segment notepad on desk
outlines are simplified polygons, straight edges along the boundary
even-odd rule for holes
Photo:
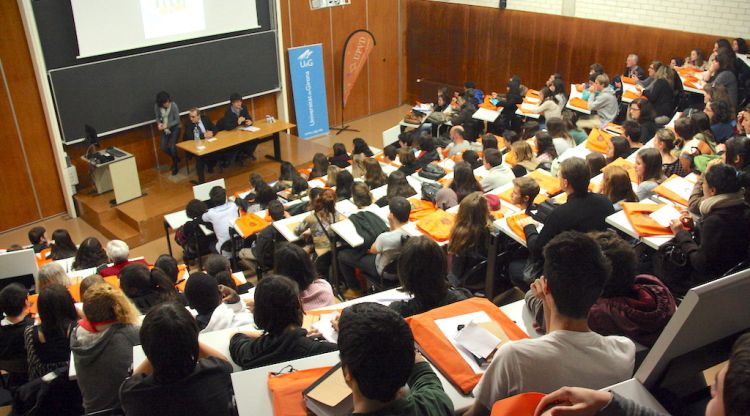
[[[260,128],[253,126],[244,126],[246,127],[241,127],[240,130],[244,131],[255,132],[260,131]]]
[[[353,401],[351,389],[347,386],[343,371],[340,363],[330,370],[303,392],[306,406],[313,413],[318,416],[341,416],[349,414],[353,408]]]

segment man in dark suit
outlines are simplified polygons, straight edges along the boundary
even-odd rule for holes
[[[185,127],[184,141],[194,140],[197,132],[199,139],[209,139],[213,137],[218,130],[209,117],[203,115],[198,108],[193,108],[189,110],[189,119]],[[210,154],[205,156],[197,158],[196,167],[198,178],[198,183],[205,183],[205,168],[208,167],[209,173],[212,173],[215,165],[220,156],[219,154]]]
[[[241,95],[237,93],[232,93],[229,98],[230,104],[223,117],[219,122],[219,130],[232,130],[241,126],[249,126],[253,124],[253,120],[248,111],[247,107],[243,104]],[[254,151],[258,144],[252,141],[239,146],[241,152],[245,153],[251,161],[255,160]]]

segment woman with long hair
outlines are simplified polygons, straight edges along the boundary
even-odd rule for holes
[[[661,129],[656,132],[654,145],[661,155],[662,161],[663,172],[666,177],[669,177],[675,174],[682,177],[686,176],[689,172],[685,171],[679,159],[679,151],[682,147],[683,143],[680,139],[677,139],[674,133],[668,129]]]
[[[328,167],[327,172],[326,183],[326,187],[327,187],[331,188],[336,186],[336,182],[338,174],[343,170],[337,166],[332,164]]]
[[[547,132],[540,132],[535,135],[535,142],[537,150],[536,156],[537,160],[540,164],[547,164],[558,158],[558,154],[555,148],[552,136]]]
[[[364,181],[371,189],[375,189],[380,187],[386,184],[387,177],[383,171],[381,165],[376,159],[372,158],[367,158],[364,162],[365,173],[364,177]]]
[[[621,136],[613,136],[607,143],[607,151],[606,155],[607,159],[607,163],[611,163],[619,158],[627,158],[633,152],[627,139]]]
[[[511,157],[515,157],[516,164],[512,169],[512,170],[516,177],[523,176],[537,168],[540,164],[534,155],[531,146],[524,140],[515,142],[511,146]]]
[[[477,180],[471,167],[467,162],[459,162],[454,167],[454,176],[449,185],[439,190],[436,196],[436,204],[438,208],[444,209],[448,209],[460,203],[470,193],[483,190],[481,185]]]
[[[326,156],[322,153],[316,153],[313,157],[312,161],[313,163],[313,167],[308,177],[308,181],[309,180],[327,175],[327,171],[330,164]]]
[[[98,267],[108,263],[108,258],[106,252],[97,238],[93,237],[88,237],[81,243],[79,247],[72,265],[72,270],[83,270]]]
[[[319,278],[309,255],[305,252],[303,248],[295,244],[290,243],[286,243],[277,248],[274,254],[274,273],[285,276],[296,282],[300,292],[299,297],[304,311],[333,305],[336,301],[333,293],[332,286],[326,280]]]
[[[369,146],[363,138],[355,138],[352,142],[353,146],[352,155],[362,154],[366,157],[372,157],[373,153]]]
[[[313,212],[306,217],[297,227],[295,231],[297,235],[305,235],[312,239],[314,251],[317,257],[315,264],[319,276],[326,278],[329,276],[329,268],[331,264],[331,241],[329,237],[334,232],[330,226],[334,223],[343,220],[344,216],[336,211],[336,197],[333,190],[325,189],[315,201]]]
[[[71,333],[71,343],[78,384],[81,390],[86,413],[96,412],[116,407],[119,403],[119,387],[128,376],[133,360],[133,346],[140,344],[138,330],[139,320],[139,312],[123,292],[106,283],[99,283],[87,289],[83,298],[83,311],[86,318],[79,321],[79,326]]]
[[[466,299],[466,294],[462,291],[451,288],[447,280],[447,264],[445,254],[438,244],[427,236],[410,237],[403,246],[397,265],[397,274],[403,290],[414,296],[411,300],[393,302],[389,306],[405,318],[414,315],[442,306]]]
[[[635,169],[639,182],[636,193],[639,200],[643,200],[653,195],[653,189],[655,188],[666,179],[663,172],[662,165],[662,157],[659,151],[654,148],[643,148],[636,155]]]
[[[748,177],[750,177],[750,137],[744,136],[736,136],[726,141],[725,145],[726,149],[721,158],[709,163],[709,167],[714,164],[724,163],[734,167],[737,171],[741,171]],[[700,205],[704,199],[703,187],[704,175],[702,175],[695,185],[690,197],[688,206],[690,211],[695,215],[700,216]],[[750,205],[750,187],[746,187],[745,192],[745,201]]]
[[[352,194],[351,188],[354,182],[353,175],[349,171],[345,170],[341,170],[336,176],[335,180],[336,192],[335,192],[337,200],[342,200],[351,198]]]
[[[397,169],[402,172],[406,175],[411,175],[417,171],[420,167],[416,160],[416,156],[410,148],[405,148],[403,147],[398,149],[397,154],[398,159],[401,166]]]
[[[608,166],[603,169],[603,175],[600,192],[608,198],[613,205],[615,211],[621,210],[621,202],[638,202],[638,198],[633,190],[629,175],[625,169],[620,166]]]
[[[70,350],[70,335],[78,318],[73,299],[67,288],[59,284],[53,284],[41,289],[38,299],[38,308],[41,324],[27,327],[24,332],[24,337],[27,355],[29,381],[33,380],[59,368],[69,366]]]
[[[646,97],[654,108],[656,117],[671,117],[675,109],[674,100],[674,75],[673,70],[666,65],[662,65],[655,73],[653,77],[654,79],[650,86],[643,91],[643,96]]]
[[[387,206],[391,198],[400,196],[406,198],[416,195],[416,191],[409,183],[404,172],[397,170],[390,173],[388,177],[386,195],[375,202],[380,207]]]
[[[53,260],[60,260],[75,257],[78,249],[67,230],[63,229],[57,229],[52,233],[51,250],[50,258]]]
[[[486,198],[481,192],[473,192],[464,198],[460,204],[455,223],[452,230],[448,246],[448,252],[451,257],[451,268],[448,279],[455,284],[474,290],[479,289],[484,286],[484,277],[464,275],[479,261],[485,259],[488,248],[489,232],[492,227],[491,217]]]
[[[561,118],[549,118],[547,121],[546,128],[548,132],[552,137],[555,148],[558,155],[562,155],[567,150],[576,146],[576,142],[570,134],[569,134],[564,122]]]
[[[347,152],[345,147],[343,143],[335,143],[332,147],[333,151],[333,155],[329,159],[330,164],[337,166],[342,169],[348,167],[350,163],[351,158]]]
[[[628,119],[636,121],[639,125],[641,129],[641,142],[645,144],[653,138],[657,129],[655,121],[656,114],[651,103],[646,99],[640,98],[633,100],[629,106]]]

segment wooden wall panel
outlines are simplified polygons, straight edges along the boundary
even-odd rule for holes
[[[504,92],[507,80],[514,74],[520,75],[525,85],[538,89],[553,72],[561,72],[567,84],[587,80],[589,64],[596,62],[602,63],[610,75],[622,73],[626,56],[630,53],[639,54],[643,68],[652,60],[660,60],[666,63],[674,56],[684,57],[695,47],[710,50],[716,37],[707,35],[568,17],[444,3],[425,0],[404,0],[406,4],[407,29],[405,42],[408,56],[406,82],[408,99],[431,99],[434,95],[433,86],[438,84],[461,85],[467,80],[473,80],[486,92]],[[425,80],[418,84],[417,79]]]
[[[375,38],[377,43],[368,60],[368,66],[370,86],[369,90],[370,106],[369,113],[378,113],[400,105],[399,90],[399,71],[392,70],[399,67],[399,46],[401,35],[398,31],[399,0],[368,0],[367,21],[369,29]],[[376,2],[378,7],[372,7]]]
[[[40,219],[39,213],[32,189],[32,184],[28,170],[24,160],[24,156],[12,115],[11,106],[5,84],[0,77],[0,125],[4,126],[2,139],[0,141],[2,148],[0,152],[0,166],[2,166],[2,175],[0,175],[0,183],[2,199],[0,206],[0,230],[5,230]],[[6,59],[0,59],[0,64],[5,65]],[[19,241],[18,244],[25,244],[25,241]]]
[[[0,2],[0,27],[3,27],[0,43],[0,56],[7,81],[12,106],[19,124],[21,136],[32,170],[23,174],[31,176],[38,199],[42,202],[38,211],[35,203],[25,209],[35,213],[41,212],[41,217],[48,217],[65,211],[65,203],[50,141],[44,114],[28,47],[26,41],[23,24],[17,2],[13,1]],[[3,123],[5,133],[16,137],[15,125],[11,119],[9,123]],[[9,223],[19,225],[29,221],[19,222],[9,220]],[[9,194],[9,198],[14,198],[16,194]],[[4,187],[2,193],[10,189]],[[26,192],[32,193],[30,186]]]
[[[405,39],[398,31],[399,8],[403,4],[403,0],[353,0],[349,5],[311,11],[309,1],[289,0],[280,0],[281,4],[280,9],[285,48],[321,43],[323,47],[329,120],[331,127],[341,124],[341,62],[344,43],[351,32],[357,29],[367,29],[373,32],[377,43],[350,96],[344,117],[347,121],[365,116],[398,106],[401,101],[398,82],[403,72],[399,65],[398,46]],[[293,95],[291,89],[291,79],[287,73],[287,96],[290,106],[290,120],[294,120]],[[289,63],[286,51],[283,55],[288,67]]]

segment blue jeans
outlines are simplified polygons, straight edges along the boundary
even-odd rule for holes
[[[173,166],[177,166],[178,157],[176,145],[178,139],[182,128],[178,125],[171,129],[169,135],[164,131],[161,132],[160,143],[160,149],[164,152],[168,154],[172,160]]]

